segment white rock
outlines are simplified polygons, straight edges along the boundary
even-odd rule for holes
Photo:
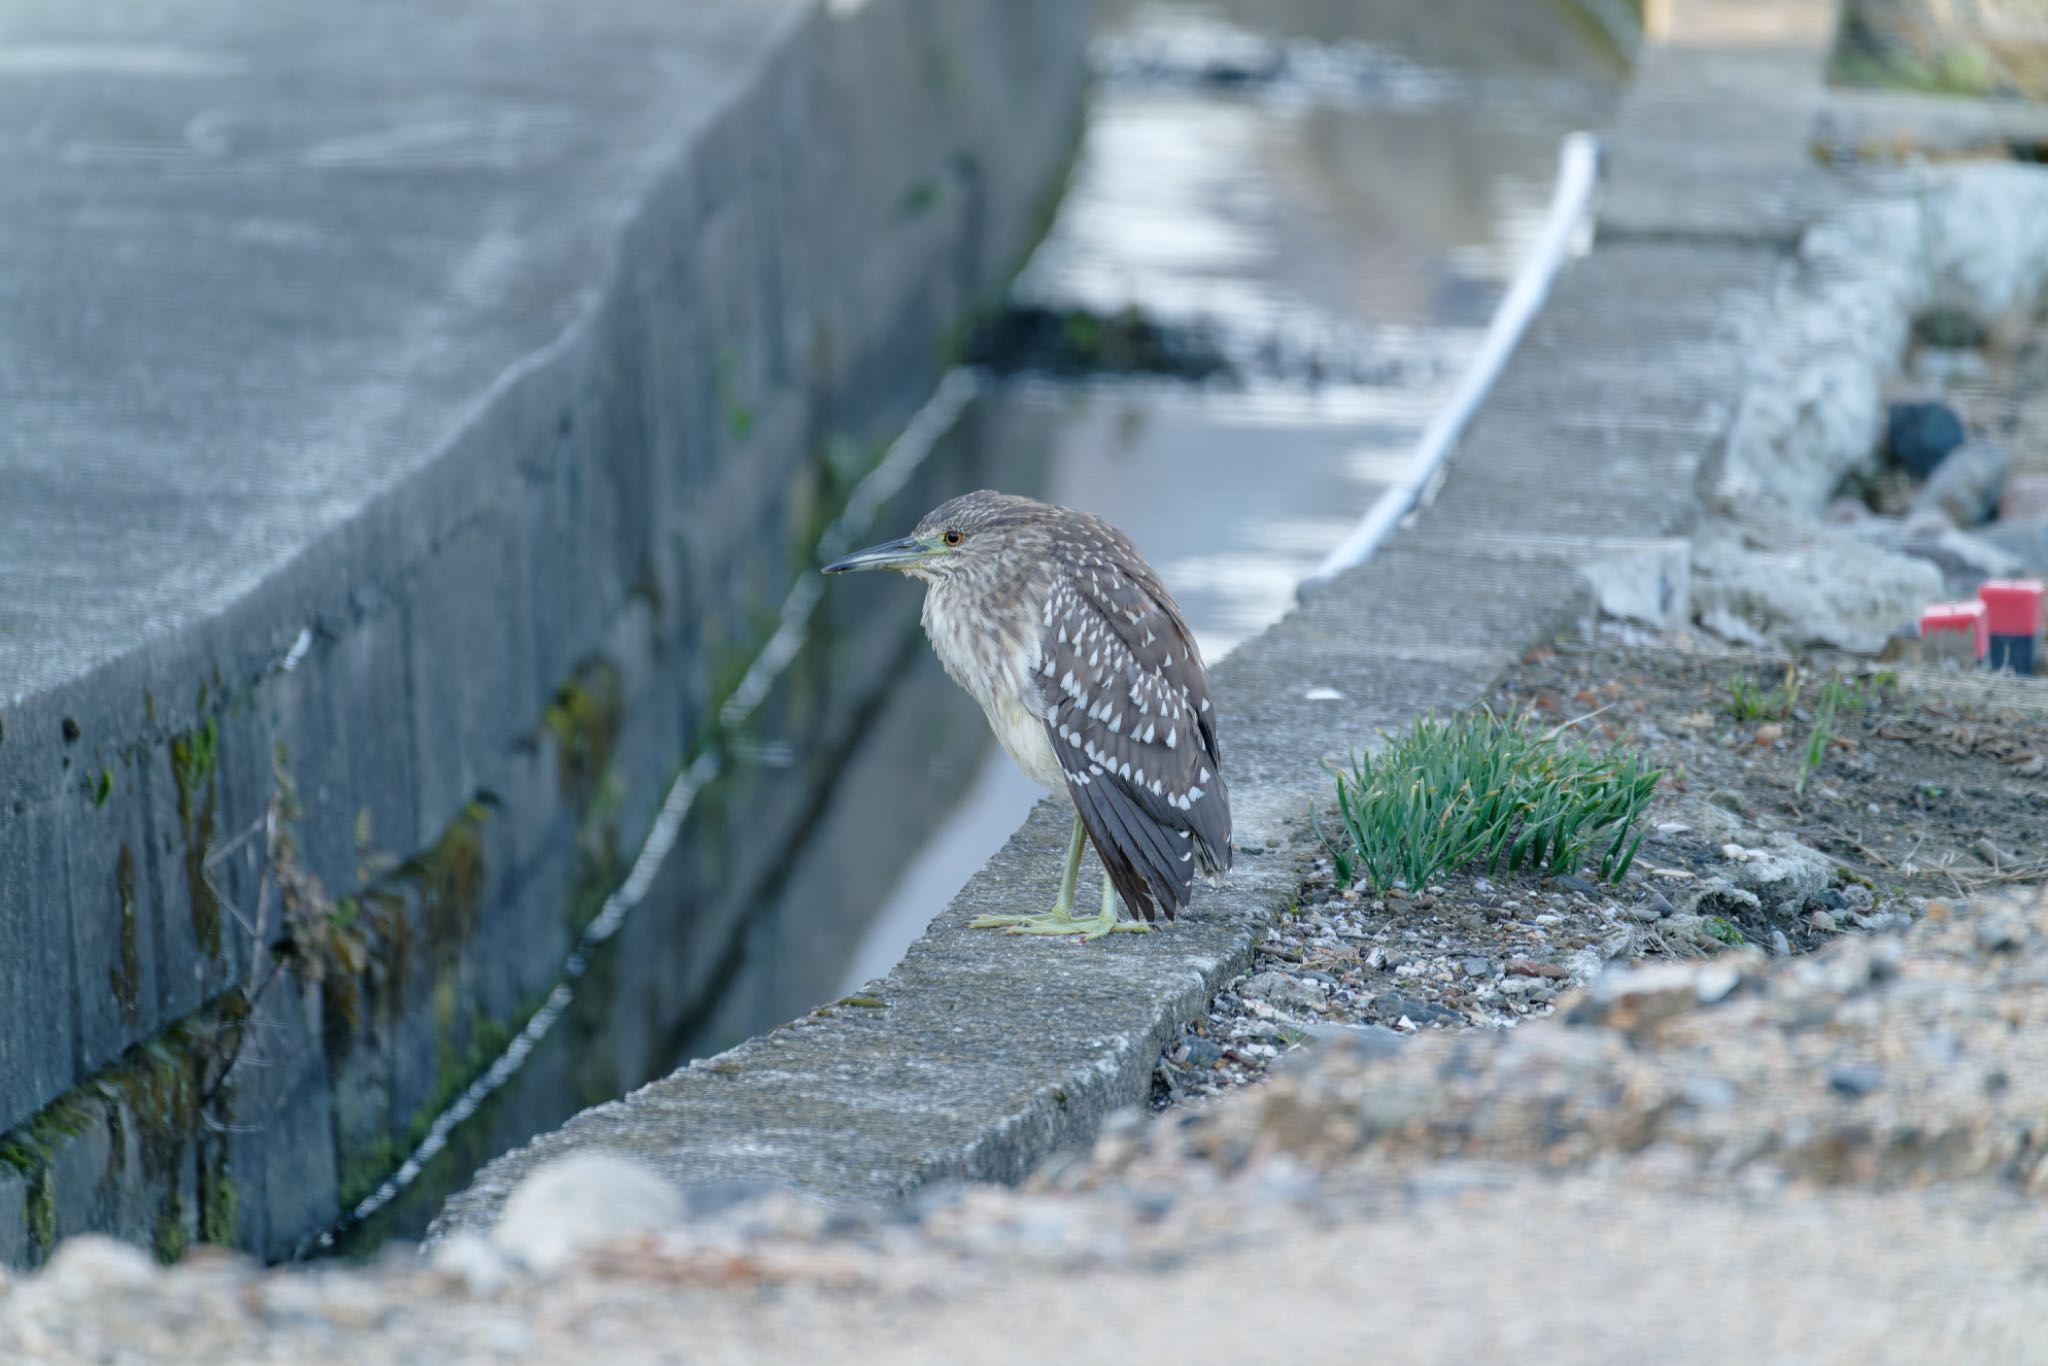
[[[685,1206],[679,1189],[643,1164],[616,1153],[588,1149],[543,1164],[522,1181],[509,1198],[490,1239],[501,1252],[539,1271],[560,1267],[589,1247],[637,1232],[680,1224]]]
[[[1602,614],[1668,631],[1683,629],[1688,617],[1691,594],[1691,544],[1685,539],[1646,540],[1605,552],[1581,569],[1595,593]]]
[[[1712,804],[1701,804],[1691,815],[1706,837],[1722,842],[1722,850],[1733,866],[1726,869],[1726,885],[1742,890],[1763,903],[1774,905],[1788,901],[1800,906],[1815,897],[1832,882],[1834,862],[1825,855],[1784,832],[1754,826]]]
[[[1321,1005],[1327,997],[1327,985],[1315,980],[1298,978],[1273,970],[1265,970],[1254,974],[1238,987],[1239,994],[1252,998],[1261,998],[1283,1007],[1310,1008]]]
[[[1793,650],[1818,645],[1874,655],[1894,632],[1917,621],[1921,607],[1943,595],[1943,575],[1932,563],[1885,551],[1852,532],[1815,524],[1801,525],[1760,513],[1745,524],[1719,522],[1702,530],[1695,552],[1692,609],[1698,624],[1724,638],[1747,644],[1774,643]]]
[[[1882,416],[1881,386],[1905,353],[1912,319],[1935,306],[1955,309],[1990,323],[2034,302],[2048,289],[2048,180],[2035,169],[2006,162],[1915,169],[1910,190],[1889,199],[1865,200],[1811,227],[1775,291],[1768,317],[1757,330],[1750,374],[1718,476],[1717,497],[1737,502],[1762,501],[1816,515],[1825,509],[1844,473],[1872,465]]]
[[[66,1239],[55,1250],[42,1277],[46,1287],[54,1288],[67,1295],[86,1296],[136,1290],[148,1284],[159,1272],[159,1265],[148,1253],[130,1244],[103,1235],[85,1234]]]

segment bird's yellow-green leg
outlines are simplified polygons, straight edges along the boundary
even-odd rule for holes
[[[1056,922],[1046,919],[1041,923],[1025,923],[1009,927],[1008,933],[1023,935],[1053,935],[1078,934],[1082,941],[1091,942],[1108,934],[1119,932],[1146,933],[1152,927],[1141,921],[1124,921],[1119,919],[1119,898],[1109,877],[1105,873],[1099,916],[1093,921],[1076,921]]]
[[[1144,921],[1135,919],[1127,921],[1119,918],[1119,898],[1109,877],[1105,872],[1099,915],[1095,923],[1082,933],[1083,941],[1092,941],[1112,933],[1148,933],[1152,927]]]
[[[1084,845],[1084,829],[1077,811],[1073,820],[1062,878],[1053,910],[1049,913],[1034,915],[1000,915],[979,917],[969,922],[968,928],[1001,928],[1019,932],[1062,934],[1080,932],[1085,926],[1071,917],[1071,911]]]

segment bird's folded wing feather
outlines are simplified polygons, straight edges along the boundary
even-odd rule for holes
[[[1155,898],[1170,919],[1188,902],[1197,871],[1225,871],[1230,861],[1230,817],[1205,675],[1194,643],[1169,595],[1119,533],[1099,522],[1075,532],[1073,543],[1058,548],[1068,570],[1047,601],[1042,624],[1040,683],[1051,738],[1077,810],[1114,884],[1133,912],[1150,919]]]

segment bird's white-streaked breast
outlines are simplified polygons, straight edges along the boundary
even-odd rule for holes
[[[1037,631],[1004,623],[999,626],[965,621],[965,614],[945,611],[941,599],[948,586],[934,583],[927,590],[921,618],[929,639],[946,672],[979,702],[1001,747],[1026,776],[1060,796],[1065,794],[1064,775],[1046,728],[1036,674],[1040,659]],[[1025,621],[1035,621],[1036,612],[1023,615]]]

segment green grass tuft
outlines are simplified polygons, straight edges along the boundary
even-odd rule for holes
[[[1661,776],[1629,751],[1599,756],[1583,745],[1561,745],[1556,731],[1536,733],[1523,724],[1479,712],[1446,722],[1420,720],[1404,735],[1390,736],[1379,753],[1355,755],[1348,773],[1333,768],[1342,837],[1319,830],[1343,886],[1361,876],[1375,892],[1399,883],[1416,890],[1443,872],[1483,861],[1488,871],[1575,873],[1592,861],[1602,879],[1618,882],[1634,860],[1644,835],[1637,827]]]
[[[1779,686],[1767,688],[1755,682],[1740,668],[1730,670],[1727,680],[1729,699],[1725,711],[1736,720],[1745,722],[1767,719],[1782,720],[1789,716],[1799,699],[1799,685],[1796,669],[1788,668],[1784,680]]]
[[[1748,942],[1739,927],[1733,922],[1724,917],[1716,916],[1709,918],[1706,923],[1706,933],[1712,938],[1731,947],[1740,947]]]
[[[1833,741],[1835,723],[1839,712],[1845,707],[1852,711],[1859,710],[1866,704],[1861,690],[1845,687],[1840,674],[1833,674],[1823,688],[1816,706],[1812,726],[1803,758],[1803,765],[1795,784],[1795,791],[1802,796],[1809,779],[1819,770]]]

